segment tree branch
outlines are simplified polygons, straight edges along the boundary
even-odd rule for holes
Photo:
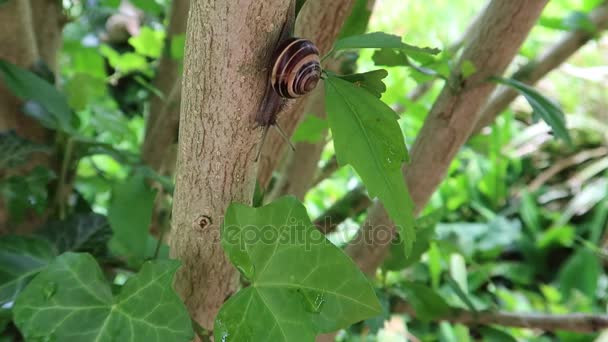
[[[534,313],[521,313],[498,311],[486,311],[472,312],[468,310],[460,309],[453,309],[448,315],[434,319],[434,321],[447,321],[453,323],[458,323],[471,326],[480,325],[494,325],[549,331],[551,332],[561,330],[582,333],[593,333],[608,328],[608,315],[598,315],[577,313],[558,315]],[[404,301],[399,301],[393,308],[391,312],[406,313],[415,318],[416,313],[413,307]]]
[[[167,170],[161,170],[167,159],[173,160],[167,156],[170,152],[177,139],[178,130],[181,89],[180,61],[175,59],[171,56],[169,47],[173,38],[184,33],[186,29],[186,19],[190,5],[190,0],[173,0],[164,52],[161,57],[156,78],[152,85],[165,95],[165,99],[153,94],[151,101],[149,117],[147,123],[145,139],[142,148],[142,158],[152,169],[166,173]],[[167,165],[170,170],[174,168]]]
[[[449,80],[433,107],[422,128],[411,151],[411,164],[404,168],[404,175],[416,208],[416,214],[422,209],[443,178],[448,167],[455,155],[474,129],[478,111],[496,86],[486,80],[492,76],[501,75],[518,51],[548,0],[516,0],[510,1],[494,0],[489,5],[479,20],[476,28]],[[385,227],[394,233],[394,226],[380,203],[375,203],[369,211],[368,218],[357,238],[347,247],[347,251],[366,274],[373,274],[384,258],[390,244],[384,239],[365,239],[376,228]],[[466,80],[462,80],[458,66],[469,60],[478,70]]]
[[[558,67],[573,55],[577,51],[594,37],[594,34],[588,32],[583,30],[578,30],[565,34],[563,38],[550,48],[536,60],[530,62],[522,67],[514,73],[513,78],[530,85],[534,84],[544,77],[550,72]],[[510,88],[504,87],[499,87],[488,103],[484,106],[474,131],[476,133],[493,122],[498,115],[518,96],[518,93]],[[608,1],[604,1],[602,5],[593,10],[589,17],[599,32],[608,28]]]

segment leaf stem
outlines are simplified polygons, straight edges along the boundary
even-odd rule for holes
[[[59,209],[59,217],[62,221],[66,216],[66,211],[64,198],[63,194],[66,183],[66,179],[70,163],[71,157],[73,152],[74,142],[72,138],[69,136],[66,142],[60,173],[55,197],[56,204]]]

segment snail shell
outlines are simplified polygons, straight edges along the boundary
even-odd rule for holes
[[[270,81],[273,89],[280,97],[292,99],[299,97],[308,93],[315,88],[321,77],[321,66],[320,62],[319,51],[311,41],[299,38],[289,38],[282,43],[276,50],[273,60],[273,67]]]

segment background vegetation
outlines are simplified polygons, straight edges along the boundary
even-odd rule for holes
[[[57,38],[56,60],[42,58],[49,47],[37,43],[38,58],[11,60],[11,52],[0,52],[0,110],[11,109],[26,120],[4,115],[0,130],[0,340],[59,340],[86,340],[95,334],[107,339],[141,340],[145,331],[158,340],[188,340],[193,333],[186,309],[193,313],[192,303],[183,304],[170,286],[179,263],[169,259],[168,239],[173,201],[178,124],[185,40],[186,2],[157,0],[122,2],[115,0],[64,1],[54,9],[61,33]],[[443,180],[416,222],[417,239],[410,256],[404,256],[402,245],[393,245],[384,263],[370,275],[383,313],[340,331],[336,338],[342,341],[608,341],[606,316],[608,280],[604,252],[608,245],[608,40],[600,32],[608,23],[608,3],[597,0],[551,0],[505,74],[530,75],[548,51],[573,32],[592,39],[537,84],[536,90],[562,107],[571,144],[521,97],[499,111],[496,121],[477,130],[453,159]],[[482,2],[437,0],[429,1],[376,0],[371,13],[365,9],[374,2],[359,1],[341,34],[383,31],[401,36],[408,45],[438,47],[443,51],[431,60],[415,59],[422,67],[387,66],[375,50],[349,51],[329,60],[335,71],[366,72],[386,67],[384,102],[396,111],[408,148],[413,144],[445,83],[443,79],[453,71],[470,27],[483,8]],[[371,202],[353,167],[338,167],[327,120],[310,106],[291,138],[298,144],[258,186],[268,202],[288,193],[302,199],[310,218],[336,246],[345,247],[366,220]],[[290,172],[307,162],[300,154],[314,147],[323,152],[304,186]],[[45,310],[78,305],[77,311],[64,313],[60,325],[44,314]],[[21,10],[15,0],[0,1],[0,19]],[[194,324],[194,331],[204,340],[210,329],[204,317],[192,315],[202,326]],[[196,222],[203,228],[214,221],[203,215]],[[152,304],[151,314],[138,321]]]

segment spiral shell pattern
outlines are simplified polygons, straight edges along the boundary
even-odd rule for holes
[[[292,99],[299,97],[308,93],[314,89],[321,77],[321,68],[319,55],[319,51],[311,41],[299,38],[290,38],[281,44],[275,53],[272,73],[270,81],[274,90],[279,96]]]

